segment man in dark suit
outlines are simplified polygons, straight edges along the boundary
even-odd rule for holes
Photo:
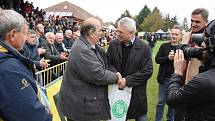
[[[141,41],[135,36],[136,28],[135,21],[130,18],[126,17],[121,19],[118,23],[117,34],[118,38],[112,41],[111,42],[107,51],[107,55],[109,67],[110,70],[114,72],[120,72],[123,78],[123,82],[120,84],[120,88],[124,89],[127,85],[129,87],[133,87],[132,89],[132,93],[131,97],[130,104],[127,115],[127,119],[134,119],[137,121],[146,121],[147,119],[147,106],[146,89],[147,81],[151,76],[153,71],[153,67],[151,55],[150,48],[147,44]]]
[[[63,114],[67,117],[68,121],[94,121],[105,120],[110,119],[110,108],[108,100],[107,85],[117,83],[119,79],[121,82],[122,78],[119,73],[115,73],[108,70],[106,70],[107,66],[107,62],[105,59],[105,55],[102,50],[97,44],[101,35],[101,25],[98,19],[93,18],[89,18],[84,21],[81,31],[81,36],[79,40],[75,41],[71,49],[65,73],[63,79],[60,91],[60,97],[61,107]]]

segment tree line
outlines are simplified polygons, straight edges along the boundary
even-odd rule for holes
[[[132,18],[136,21],[137,27],[137,31],[155,32],[156,31],[160,29],[167,32],[169,28],[170,29],[176,24],[181,26],[185,31],[189,31],[188,22],[187,18],[184,18],[183,22],[180,24],[179,24],[177,16],[172,17],[171,18],[169,14],[163,15],[157,7],[156,7],[151,11],[149,7],[146,4],[143,9],[142,8],[138,15],[132,16],[127,9],[126,9],[124,13],[121,14],[121,15],[116,21],[114,25],[117,26],[116,23],[117,25],[118,20],[119,20],[124,17],[128,17]],[[109,21],[108,23],[110,23]]]

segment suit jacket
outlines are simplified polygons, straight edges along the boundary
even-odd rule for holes
[[[147,81],[151,76],[153,71],[153,67],[150,49],[148,45],[145,43],[141,41],[136,37],[134,41],[133,46],[130,53],[128,57],[127,63],[125,64],[125,68],[123,71],[121,67],[122,61],[122,45],[118,39],[111,41],[111,42],[107,51],[107,57],[110,71],[118,72],[122,73],[124,71],[127,86],[129,87],[133,87],[132,90],[132,94],[128,111],[127,116],[129,119],[138,117],[143,115],[147,113],[147,104],[146,89]]]
[[[108,100],[107,89],[107,85],[116,83],[118,79],[116,74],[110,71],[105,69],[107,66],[107,62],[104,58],[104,54],[97,45],[95,50],[92,46],[87,40],[85,36],[81,36],[79,40],[75,41],[71,49],[66,70],[64,75],[60,91],[60,95],[61,107],[64,115],[68,118],[77,121],[97,121],[101,119],[110,119],[110,108]],[[96,55],[96,50],[98,50]]]

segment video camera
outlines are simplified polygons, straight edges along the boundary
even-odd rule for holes
[[[213,20],[213,21],[209,23],[203,33],[199,34],[192,34],[192,41],[197,45],[200,47],[201,47],[202,42],[204,42],[206,44],[206,48],[201,48],[191,47],[189,45],[185,44],[179,44],[175,46],[175,50],[179,49],[183,50],[184,55],[185,59],[194,58],[200,59],[201,60],[203,56],[203,51],[206,50],[210,53],[211,53],[215,54],[215,20]]]

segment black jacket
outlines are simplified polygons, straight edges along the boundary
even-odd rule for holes
[[[169,60],[168,56],[170,51],[174,49],[174,45],[173,47],[170,42],[169,43],[165,43],[161,45],[157,54],[155,58],[156,63],[159,64],[160,64],[158,73],[157,78],[157,79],[159,83],[164,83],[162,82],[166,79],[164,78],[170,78],[174,71],[173,62],[172,60]]]
[[[132,48],[127,60],[127,63],[125,64],[125,68],[123,71],[121,66],[123,57],[122,56],[122,45],[119,40],[112,40],[110,44],[107,53],[108,63],[110,67],[109,69],[112,71],[117,72],[123,73],[127,76],[125,76],[126,80],[126,85],[129,87],[133,87],[132,90],[132,94],[128,111],[127,116],[128,119],[135,118],[146,114],[147,112],[147,104],[146,89],[147,81],[151,76],[153,71],[153,67],[150,49],[148,45],[145,43],[141,41],[136,37]]]
[[[167,104],[174,107],[180,107],[180,108],[184,107],[186,110],[186,121],[215,121],[215,71],[215,67],[204,72],[199,74],[182,87],[181,86],[182,76],[175,74],[172,75],[168,90]]]

